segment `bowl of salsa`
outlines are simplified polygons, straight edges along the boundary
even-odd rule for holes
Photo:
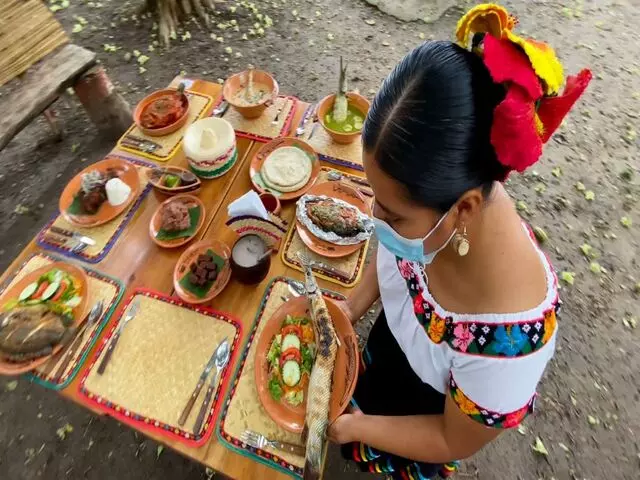
[[[360,94],[354,92],[350,92],[346,94],[348,102],[348,109],[346,121],[340,122],[336,122],[333,116],[333,108],[336,95],[332,94],[324,98],[319,102],[317,112],[318,121],[324,129],[336,143],[347,144],[354,142],[360,136],[366,116],[370,108],[370,104],[368,100]]]
[[[186,122],[188,118],[189,104],[189,100],[184,92],[183,83],[176,89],[171,88],[156,91],[143,99],[137,106],[134,113],[134,120],[139,129],[146,135],[159,137],[173,133],[182,127]]]

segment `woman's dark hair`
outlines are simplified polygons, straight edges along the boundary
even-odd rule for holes
[[[406,187],[409,197],[421,205],[445,212],[468,190],[481,186],[485,195],[489,194],[495,181],[504,179],[507,170],[498,161],[490,140],[490,136],[494,107],[504,99],[504,87],[494,83],[479,56],[450,42],[438,41],[424,43],[412,51],[399,63],[385,80],[373,102],[365,123],[362,137],[365,150],[373,155],[383,171]]]

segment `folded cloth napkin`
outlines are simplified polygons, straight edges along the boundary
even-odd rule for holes
[[[255,191],[251,190],[228,205],[228,216],[231,218],[246,216],[253,216],[268,220],[269,216],[268,212],[264,206],[258,195]]]

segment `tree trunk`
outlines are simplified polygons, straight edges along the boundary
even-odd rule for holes
[[[159,28],[159,35],[165,45],[169,44],[171,38],[175,37],[177,27],[181,19],[190,16],[195,15],[208,26],[209,24],[209,16],[206,9],[214,10],[214,3],[224,3],[224,0],[146,0],[145,9],[153,13],[157,16]]]

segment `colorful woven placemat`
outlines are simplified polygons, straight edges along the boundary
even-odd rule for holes
[[[52,220],[47,223],[37,236],[37,244],[45,249],[54,251],[68,257],[91,263],[97,263],[104,259],[112,248],[124,229],[136,213],[142,202],[152,188],[147,179],[144,168],[153,167],[153,164],[129,157],[113,154],[108,157],[119,158],[133,163],[139,167],[140,191],[137,198],[125,212],[106,224],[89,228],[83,228],[69,223],[61,214],[56,214]],[[62,246],[47,239],[47,234],[52,226],[76,232],[89,237],[96,241],[96,245],[89,246],[81,252],[73,252],[70,247],[74,245],[73,241],[68,242],[70,246]]]
[[[319,155],[320,159],[328,163],[346,167],[360,171],[364,171],[362,160],[362,143],[359,139],[349,144],[341,144],[335,143],[329,135],[317,121],[312,121],[315,115],[316,105],[310,105],[296,127],[296,129],[304,124],[304,132],[296,137],[305,141],[311,145]]]
[[[145,290],[137,290],[132,295],[104,337],[99,349],[82,377],[80,392],[85,402],[134,427],[150,430],[193,446],[199,446],[206,442],[213,431],[218,400],[228,380],[228,366],[222,372],[200,431],[194,432],[196,420],[206,394],[212,372],[196,401],[184,426],[177,425],[179,418],[192,393],[205,366],[220,342],[227,338],[231,345],[230,365],[234,363],[241,331],[240,323],[227,314],[198,306],[189,305],[176,298]],[[138,312],[124,329],[104,373],[99,375],[97,370],[108,344],[134,299],[140,301]]]
[[[237,136],[243,137],[262,142],[267,142],[275,138],[288,135],[295,112],[298,101],[295,97],[287,96],[281,96],[276,99],[274,103],[267,108],[260,117],[253,119],[246,119],[230,105],[222,117],[226,120],[233,126]],[[278,122],[274,123],[272,122],[278,114]],[[219,104],[224,101],[221,97]]]
[[[88,309],[101,299],[104,303],[103,314],[91,328],[85,331],[82,341],[73,352],[71,358],[63,372],[59,371],[64,361],[65,349],[46,363],[38,367],[32,372],[27,374],[34,382],[55,390],[65,389],[75,377],[85,359],[122,296],[125,288],[120,281],[95,270],[83,267],[88,276]],[[0,291],[2,292],[29,273],[44,266],[49,265],[62,259],[43,253],[38,253],[33,255],[26,261],[21,266]]]
[[[301,436],[282,429],[271,419],[262,406],[255,383],[255,356],[257,341],[266,322],[291,295],[289,284],[295,280],[277,276],[268,286],[255,318],[238,367],[233,376],[230,391],[223,404],[217,429],[218,438],[229,448],[254,460],[296,477],[302,477],[305,458],[268,447],[264,450],[252,448],[240,440],[242,432],[249,430],[257,432],[272,440],[277,440],[302,445]],[[334,293],[325,291],[323,295],[336,299],[344,298]]]
[[[358,281],[362,273],[369,244],[369,240],[357,251],[347,256],[339,258],[329,258],[321,256],[311,251],[304,243],[298,234],[295,221],[293,221],[281,250],[282,261],[288,266],[302,272],[303,270],[297,256],[297,252],[305,252],[309,258],[322,265],[312,268],[317,276],[331,282],[347,287],[353,287]],[[323,166],[317,182],[327,181],[331,172],[338,171]],[[338,172],[342,176],[348,179],[355,179],[359,182],[367,182],[363,177]],[[370,189],[359,184],[349,182],[349,185],[368,193]],[[362,195],[370,206],[373,202],[373,197]]]
[[[203,117],[213,100],[211,96],[191,90],[186,90],[190,103],[188,120],[182,128],[170,134],[160,137],[154,137],[146,135],[134,124],[128,129],[118,142],[118,148],[148,159],[159,162],[165,162],[169,160],[174,156],[181,144],[182,140],[187,128],[197,120]],[[123,144],[122,139],[128,135],[132,135],[162,145],[160,148],[151,153]]]

